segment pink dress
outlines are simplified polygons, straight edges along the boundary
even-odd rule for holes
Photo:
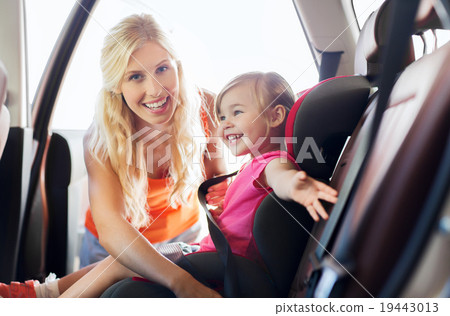
[[[294,158],[284,151],[272,151],[264,154],[255,158],[244,166],[228,189],[226,193],[223,206],[224,210],[217,220],[218,225],[227,239],[234,254],[240,255],[252,260],[260,262],[260,255],[253,236],[253,226],[256,210],[262,201],[273,189],[269,187],[261,187],[256,180],[260,177],[265,168],[270,161],[276,158],[280,158],[287,159],[297,165]],[[215,247],[209,235],[200,241],[200,249],[197,251],[215,251]]]

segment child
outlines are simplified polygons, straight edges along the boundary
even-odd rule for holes
[[[265,73],[255,72],[241,75],[232,80],[217,96],[215,110],[220,123],[219,135],[235,156],[250,154],[253,159],[242,168],[226,193],[223,208],[219,208],[214,211],[217,222],[227,239],[234,253],[258,261],[259,255],[253,242],[252,229],[254,213],[260,203],[272,189],[281,198],[295,201],[304,206],[315,221],[321,217],[326,220],[328,216],[319,199],[333,203],[337,202],[337,192],[325,184],[311,178],[303,171],[299,171],[295,160],[286,152],[280,149],[280,143],[271,141],[275,137],[283,137],[286,117],[295,100],[293,93],[284,79],[276,73]],[[65,293],[63,297],[98,296],[110,285],[123,278],[137,275],[109,257],[96,267]],[[200,242],[200,251],[214,251],[215,247],[209,235]],[[208,201],[213,195],[213,190],[206,197]]]

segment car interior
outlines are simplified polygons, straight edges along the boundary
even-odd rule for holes
[[[450,6],[447,0],[385,0],[359,28],[356,22],[352,1],[309,1],[293,0],[292,4],[304,31],[319,74],[319,82],[300,93],[288,117],[285,136],[288,151],[309,175],[329,184],[340,193],[336,205],[325,204],[330,220],[314,223],[301,205],[281,200],[272,192],[265,198],[256,212],[253,230],[257,246],[262,255],[263,265],[227,252],[227,246],[216,245],[217,253],[189,254],[187,260],[208,279],[223,282],[232,297],[450,297],[450,85],[450,42],[439,47],[423,37],[425,33],[436,34],[437,30],[450,30]],[[99,1],[83,0],[75,4],[54,47],[33,100],[33,110],[22,109],[21,76],[26,67],[10,52],[0,49],[0,212],[0,282],[44,278],[50,271],[63,276],[75,269],[80,237],[79,224],[80,213],[87,208],[87,178],[80,152],[83,133],[52,130],[51,123],[55,105],[66,71],[86,24]],[[14,12],[23,10],[22,0],[0,5],[0,12]],[[200,189],[200,200],[209,186],[219,181],[212,179],[205,182]],[[311,140],[320,150],[320,158],[307,146]],[[419,55],[413,41],[421,40],[424,52]],[[1,48],[14,40],[0,37]]]

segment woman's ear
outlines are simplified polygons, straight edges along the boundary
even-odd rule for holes
[[[120,86],[116,88],[113,90],[114,95],[115,94],[122,94],[121,87]]]
[[[282,125],[285,120],[287,114],[287,110],[286,109],[283,105],[279,104],[271,108],[270,113],[270,127],[273,128],[277,127],[281,125]]]

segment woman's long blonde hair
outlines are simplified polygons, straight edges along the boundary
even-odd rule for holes
[[[147,193],[148,189],[147,168],[142,150],[137,150],[135,144],[130,144],[136,132],[133,113],[126,104],[121,94],[116,93],[120,88],[131,54],[151,40],[163,47],[176,62],[178,71],[179,89],[178,103],[172,122],[170,133],[170,151],[171,157],[167,185],[173,185],[170,200],[172,206],[189,203],[191,195],[196,188],[202,177],[202,155],[205,141],[203,128],[200,119],[201,96],[196,87],[188,83],[182,66],[168,37],[168,33],[163,31],[161,27],[152,16],[145,14],[129,16],[113,27],[105,39],[100,62],[103,79],[103,87],[100,93],[90,140],[90,150],[95,159],[104,164],[109,160],[113,170],[117,175],[121,183],[125,204],[126,216],[135,227],[139,228],[148,224],[149,218],[147,211]]]

